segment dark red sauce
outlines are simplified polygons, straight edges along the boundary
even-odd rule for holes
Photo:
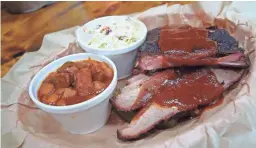
[[[161,31],[170,30],[183,29],[192,29],[193,27],[189,25],[170,25],[172,26],[167,26],[161,27]]]
[[[143,98],[147,95],[152,95],[156,93],[157,93],[162,86],[163,83],[167,80],[175,79],[176,77],[176,72],[175,74],[174,70],[168,69],[168,70],[161,72],[158,73],[153,76],[148,80],[142,84],[141,89],[138,96],[135,104],[133,105],[135,106],[139,105],[141,103],[147,103],[147,100],[143,100]]]
[[[208,36],[208,31],[205,29],[192,28],[190,29],[168,29],[170,30],[166,29],[161,31],[160,34],[160,38],[181,38],[179,37],[186,38],[207,38]]]
[[[160,48],[163,52],[173,50],[181,51],[191,53],[195,51],[196,50],[208,50],[213,53],[216,54],[216,43],[213,41],[208,39],[208,32],[206,29],[196,28],[192,28],[189,26],[185,25],[183,26],[169,27],[169,26],[161,28],[160,34],[160,38],[158,44]]]
[[[190,73],[191,74],[186,74],[180,78],[174,80],[170,80],[164,87],[163,86],[159,93],[153,96],[152,100],[158,104],[162,106],[166,106],[168,107],[175,106],[179,108],[179,110],[189,110],[195,108],[199,105],[204,105],[209,104],[215,99],[221,95],[224,90],[224,89],[220,83],[218,82],[216,77],[212,71],[208,70],[198,70],[198,71]]]
[[[192,52],[197,49],[207,49],[211,50],[216,51],[216,44],[214,41],[206,39],[207,38],[185,38],[181,36],[180,38],[160,38],[158,43],[161,50],[165,52],[165,51],[172,50],[180,50],[188,52]]]

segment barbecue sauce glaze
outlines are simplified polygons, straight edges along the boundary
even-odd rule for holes
[[[182,35],[183,39],[184,37],[191,38],[191,36],[189,36],[187,35],[192,35],[192,37],[198,38],[207,38],[208,36],[208,31],[206,29],[194,28],[183,28],[183,29],[181,28],[177,29],[171,28],[167,29],[169,28],[162,28],[160,32],[160,38],[180,38]]]
[[[150,79],[145,81],[140,87],[141,87],[139,94],[134,105],[133,104],[133,108],[136,108],[136,106],[140,106],[141,102],[142,103],[144,107],[145,105],[148,101],[149,98],[144,96],[151,96],[159,91],[159,90],[164,82],[167,80],[175,79],[177,76],[173,69],[169,69],[163,72],[160,72],[157,74],[153,76]]]
[[[163,28],[161,29],[160,34],[160,38],[158,44],[160,48],[163,52],[171,50],[175,50],[182,51],[190,53],[196,51],[194,50],[199,50],[203,49],[205,50],[209,50],[209,52],[216,53],[216,47],[217,47],[216,43],[212,40],[208,39],[208,32],[206,29],[196,28],[184,28],[180,29],[174,28],[174,29],[170,27],[169,29]]]
[[[176,66],[176,67],[192,65],[210,65],[216,63],[216,59],[210,58],[216,56],[217,50],[216,51],[217,46],[216,42],[212,40],[208,39],[208,32],[206,29],[196,28],[190,28],[186,26],[179,27],[181,28],[175,27],[165,27],[161,28],[159,37],[158,46],[162,52],[153,56],[145,56],[139,59],[139,64],[140,68],[144,70],[152,70],[157,68],[155,67],[160,67],[164,68]]]
[[[198,70],[184,75],[180,78],[178,78],[174,80],[169,80],[162,88],[157,94],[152,97],[152,100],[156,103],[163,107],[170,107],[174,106],[176,107],[181,111],[189,110],[195,108],[199,105],[204,105],[209,104],[221,95],[224,90],[223,86],[219,83],[215,75],[212,71],[203,69],[205,70]]]
[[[181,29],[173,29],[169,28],[168,31],[166,28],[162,28],[160,32],[160,38],[158,44],[160,48],[164,53],[164,58],[162,62],[164,65],[165,63],[167,67],[168,63],[175,63],[179,65],[180,62],[181,65],[189,65],[192,63],[197,63],[198,65],[198,59],[200,59],[199,61],[203,58],[208,57],[215,56],[217,51],[216,50],[217,46],[215,42],[211,40],[208,39],[208,32],[206,29],[192,28],[184,28],[184,27]]]

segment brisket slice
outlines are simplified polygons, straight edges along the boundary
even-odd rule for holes
[[[173,26],[175,27],[165,26],[167,27],[157,28],[152,30],[148,32],[146,40],[142,47],[140,48],[140,52],[152,52],[152,49],[150,50],[146,48],[148,43],[155,44],[159,41],[160,37],[160,33],[163,37],[163,34],[161,34],[161,31],[172,30],[174,30],[175,34],[174,36],[167,37],[170,38],[181,38],[178,36],[182,36],[182,38],[196,38],[200,37],[207,38],[216,42],[217,46],[217,54],[226,54],[240,52],[242,52],[245,51],[241,48],[239,48],[239,44],[237,40],[230,35],[225,29],[220,29],[216,27],[210,27],[206,29],[198,28],[194,28],[190,26]],[[205,35],[197,36],[199,35],[191,36],[185,35],[186,32],[191,32],[189,31],[194,30],[194,32],[203,30],[207,31],[208,36],[205,37]],[[158,48],[153,49],[159,51],[161,50]]]
[[[224,90],[228,89],[232,85],[236,82],[242,77],[244,70],[237,71],[230,69],[204,69],[206,68],[195,71],[189,72],[183,72],[182,70],[183,76],[174,80],[170,80],[169,82],[165,84],[160,93],[155,94],[150,100],[144,108],[142,108],[132,120],[130,124],[117,130],[117,134],[119,139],[126,140],[130,140],[138,138],[163,121],[167,120],[176,114],[186,111],[198,109],[197,108],[202,105],[206,105],[215,101],[220,97]],[[212,91],[211,97],[205,98],[198,98],[195,88],[200,86],[202,90],[206,88],[202,87],[201,82],[201,77],[208,81],[204,84],[207,88],[209,84],[214,88],[215,84],[217,89],[208,88]],[[185,85],[186,81],[190,83],[191,81],[191,86],[190,91],[182,92],[184,97],[190,96],[191,99],[184,100],[178,96],[174,96],[181,93],[179,93],[180,88],[188,87],[190,85]],[[159,98],[162,98],[166,104],[159,104]],[[196,96],[197,100],[194,102],[189,104],[189,100],[193,100]],[[219,84],[222,87],[218,87]],[[219,88],[223,88],[222,90]]]
[[[149,55],[141,57],[138,62],[138,66],[141,70],[145,71],[161,69],[169,68],[173,67],[192,66],[217,66],[232,67],[245,68],[249,67],[250,64],[248,59],[243,53],[239,52],[235,53],[222,57],[216,58],[218,57],[204,57],[210,54],[209,53],[209,52],[201,50],[199,54],[195,53],[178,52],[160,53],[162,54]]]
[[[128,85],[121,89],[120,94],[115,97],[112,101],[113,106],[119,110],[125,111],[129,111],[137,109],[142,107],[145,106],[148,100],[154,93],[158,92],[158,91],[162,85],[166,80],[174,79],[176,78],[176,74],[173,70],[169,69],[162,72],[159,72],[152,76],[148,76],[144,74],[140,74],[133,77],[128,80]]]
[[[249,65],[246,61],[242,61],[236,62],[240,64],[226,63],[230,61],[226,61],[225,63],[212,62],[215,63],[210,65],[204,61],[210,61],[210,62],[218,60],[211,57],[218,57],[224,54],[230,54],[240,52],[244,58],[243,49],[238,47],[238,42],[223,29],[219,29],[215,28],[204,29],[188,27],[164,27],[160,28],[154,29],[148,32],[147,38],[145,42],[141,47],[137,57],[137,66],[142,70],[153,70],[160,69],[166,67],[161,67],[162,63],[164,63],[167,61],[160,61],[152,62],[147,60],[149,60],[156,57],[161,60],[162,59],[167,59],[162,57],[170,57],[169,60],[167,64],[164,64],[168,67],[189,66],[196,66],[200,63],[199,65],[207,65],[211,66],[215,65],[219,65],[239,67],[246,67]],[[160,65],[159,67],[154,67],[157,69],[147,69],[142,66],[148,63],[152,63]],[[197,35],[195,32],[200,32],[207,31],[208,37],[205,37],[206,34]],[[170,36],[168,38],[168,34],[164,34],[163,32],[169,32]],[[193,64],[192,59],[196,59]],[[189,32],[193,32],[190,35]],[[192,35],[194,31],[195,35]],[[160,38],[164,36],[166,38]],[[188,34],[185,36],[186,32]],[[211,58],[208,60],[209,56]],[[163,44],[161,43],[166,42]]]

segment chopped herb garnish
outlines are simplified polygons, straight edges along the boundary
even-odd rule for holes
[[[119,36],[118,38],[119,40],[123,40],[128,37],[126,36]]]
[[[87,44],[90,45],[92,44],[92,41],[91,41]]]
[[[136,37],[135,39],[134,37],[125,41],[129,44],[135,42],[136,42]]]
[[[100,48],[104,48],[107,44],[108,43],[103,43],[98,47]]]

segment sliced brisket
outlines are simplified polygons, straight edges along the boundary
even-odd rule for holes
[[[223,69],[200,69],[195,71],[183,73],[183,76],[179,78],[173,80],[169,80],[161,89],[159,93],[154,94],[150,100],[147,104],[147,106],[140,110],[138,114],[134,117],[129,125],[122,128],[118,129],[117,134],[120,139],[127,140],[135,139],[139,137],[154,127],[161,122],[168,119],[178,113],[184,111],[195,109],[199,106],[208,104],[212,102],[217,99],[223,92],[240,79],[244,70],[238,71]]]
[[[227,63],[228,61],[223,61],[222,63],[218,63],[218,57],[224,54],[230,54],[239,52],[245,59],[242,49],[238,47],[238,43],[227,31],[223,29],[211,28],[208,29],[194,28],[188,26],[182,27],[168,27],[159,28],[149,31],[146,41],[140,49],[137,60],[138,61],[137,66],[142,70],[153,70],[171,67],[190,66],[195,66],[206,65],[211,66],[222,65],[230,67],[246,67],[250,64],[245,61],[236,62],[240,64]],[[148,68],[149,62],[152,68]],[[214,64],[209,64],[209,62],[212,63]]]
[[[167,71],[160,72],[152,76],[148,76],[143,74],[140,74],[128,80],[129,84],[123,88],[118,96],[114,99],[113,98],[112,104],[119,110],[125,111],[129,111],[137,109],[141,107],[145,106],[148,100],[153,94],[158,92],[158,91],[162,85],[166,80],[175,79],[176,77],[174,70],[165,70]]]
[[[112,100],[113,107],[120,113],[128,115],[130,123],[127,125],[117,130],[117,135],[119,139],[126,140],[131,140],[136,139],[147,133],[156,126],[162,127],[175,125],[182,118],[198,116],[203,108],[218,101],[225,90],[226,90],[236,82],[240,80],[245,70],[236,68],[247,68],[250,64],[240,47],[238,47],[238,43],[227,31],[213,27],[207,29],[195,28],[187,25],[182,26],[167,26],[149,31],[145,42],[141,47],[137,56],[137,60],[136,73],[141,70],[145,72],[132,77],[128,81],[128,85],[121,89],[120,93]],[[199,67],[197,66],[211,66],[211,68]],[[213,66],[223,66],[226,68],[217,68]]]

